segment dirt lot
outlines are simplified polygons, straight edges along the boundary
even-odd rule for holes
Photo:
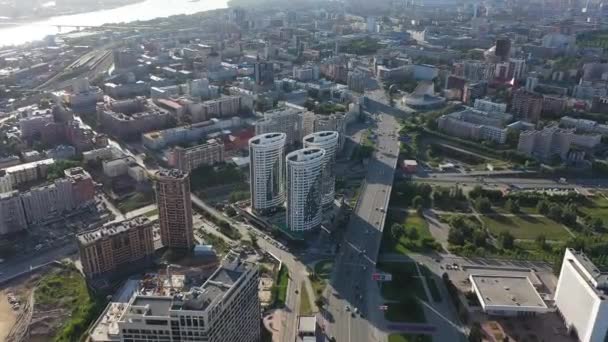
[[[29,277],[30,278],[21,279],[9,284],[0,290],[0,341],[5,341],[9,333],[14,326],[20,314],[22,314],[24,307],[29,299],[32,292],[33,287],[40,277],[40,275],[36,274]],[[13,305],[9,302],[9,298],[19,303],[19,309],[13,309]]]
[[[4,341],[10,330],[14,325],[16,321],[17,316],[17,312],[14,310],[12,308],[8,301],[7,291],[2,291],[0,294],[0,341]]]

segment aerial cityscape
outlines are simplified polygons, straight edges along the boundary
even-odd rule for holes
[[[601,0],[189,0],[0,0],[0,342],[95,342],[607,342],[608,335],[608,2]]]

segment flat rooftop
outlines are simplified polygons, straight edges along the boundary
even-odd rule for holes
[[[541,308],[547,309],[547,306],[534,287],[531,282],[527,277],[517,276],[501,276],[479,275],[470,275],[471,282],[477,290],[477,293],[484,308],[489,306],[516,307],[523,307],[540,309]]]
[[[152,222],[144,215],[126,220],[106,225],[94,230],[89,231],[78,234],[77,237],[79,244],[84,245],[89,245],[94,243],[97,241],[126,232],[132,229],[146,225],[150,225]]]

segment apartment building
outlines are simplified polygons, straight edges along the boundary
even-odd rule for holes
[[[211,166],[218,163],[223,162],[225,149],[224,144],[216,139],[208,139],[205,143],[191,147],[185,148],[179,146],[172,149],[169,154],[169,165],[184,172],[189,172],[192,170],[204,165]]]
[[[278,132],[286,134],[286,144],[290,146],[296,146],[300,144],[302,138],[303,126],[303,115],[306,110],[305,108],[294,106],[287,106],[285,107],[276,109],[269,111],[263,113],[263,119],[256,121],[255,126],[255,134],[259,135],[267,133],[273,133]]]
[[[510,114],[495,112],[491,113],[485,112],[470,108],[466,108],[465,110],[441,116],[437,121],[439,130],[451,135],[466,139],[479,140],[484,140],[493,141],[500,144],[506,143],[507,132],[506,123],[513,118]]]
[[[288,230],[293,233],[301,233],[309,231],[320,226],[322,219],[323,175],[323,166],[326,153],[324,149],[316,148],[305,148],[289,153],[286,157],[286,183],[287,195],[286,199],[287,207],[287,215],[286,222]]]
[[[156,200],[159,212],[159,218],[162,242],[165,247],[181,249],[191,249],[195,243],[193,230],[192,213],[192,207],[190,195],[190,180],[189,173],[174,169],[172,170],[161,170],[156,172],[155,177],[155,186]]]
[[[316,148],[325,150],[325,154],[323,164],[322,187],[322,205],[327,206],[334,202],[335,194],[335,182],[336,178],[335,169],[336,156],[339,148],[339,133],[334,131],[320,131],[304,137],[303,142],[304,148]]]
[[[35,181],[41,179],[46,178],[47,172],[49,166],[55,163],[55,159],[46,159],[37,161],[13,166],[3,169],[5,175],[1,177],[6,177],[10,183],[12,188],[19,185]]]
[[[524,131],[520,135],[518,146],[518,151],[523,154],[542,160],[548,160],[554,156],[558,156],[563,160],[569,159],[569,152],[575,147],[590,149],[593,148],[601,143],[601,135],[597,134],[576,134],[574,129],[561,129],[556,125],[546,127],[541,130]]]
[[[151,264],[154,252],[153,231],[153,223],[145,216],[139,216],[124,221],[112,223],[91,231],[78,234],[77,239],[83,270],[87,278],[92,279],[103,277],[111,277],[115,275],[126,274],[135,270],[142,269]]]
[[[250,173],[250,182],[251,204],[252,210],[258,213],[262,213],[273,210],[282,205],[285,200],[285,173],[284,160],[286,145],[286,133],[268,133],[253,137],[249,141]]]
[[[104,103],[98,106],[97,111],[98,120],[101,127],[108,133],[115,136],[126,139],[133,139],[138,138],[143,133],[164,128],[166,127],[171,119],[171,114],[167,111],[160,108],[144,98],[140,98],[117,101],[106,97]]]
[[[511,112],[521,119],[525,121],[536,123],[540,119],[541,113],[543,109],[543,96],[539,94],[533,93],[521,88],[514,93],[512,101],[512,105]]]
[[[24,210],[22,205],[21,198],[18,191],[10,191],[8,192],[0,193],[0,235],[4,235],[21,231],[27,227],[27,222]]]
[[[564,321],[568,330],[576,335],[581,342],[604,342],[608,337],[608,302],[605,298],[608,294],[608,274],[601,272],[584,253],[570,249],[566,249],[555,294],[555,304],[561,317]]]
[[[476,99],[474,105],[474,109],[485,112],[494,113],[506,113],[507,109],[507,104],[505,103],[499,103],[493,102],[489,100],[483,99]]]
[[[122,341],[139,342],[157,341],[161,342],[184,341],[229,342],[260,341],[260,319],[261,311],[258,295],[259,269],[255,264],[242,261],[231,253],[222,262],[219,268],[202,285],[198,279],[187,279],[176,275],[164,282],[164,286],[155,286],[151,284],[144,286],[134,294],[129,303],[122,307],[122,314],[116,317],[117,331],[116,339]]]

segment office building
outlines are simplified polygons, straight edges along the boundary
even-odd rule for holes
[[[156,172],[155,177],[155,186],[156,200],[158,208],[162,243],[165,247],[181,249],[190,249],[195,245],[193,227],[192,207],[190,195],[190,178],[188,173],[174,169],[172,170],[161,170]]]
[[[272,62],[260,61],[254,63],[254,77],[256,85],[265,86],[270,86],[274,84],[274,66]]]
[[[77,239],[83,271],[87,278],[110,277],[117,275],[126,274],[132,271],[140,270],[151,264],[154,252],[153,231],[153,223],[145,216],[139,216],[124,221],[111,223],[97,229],[78,234]]]
[[[27,223],[20,196],[18,191],[10,191],[8,192],[0,193],[0,235],[4,235],[19,232],[23,230],[27,227]]]
[[[511,49],[511,43],[510,39],[506,38],[496,39],[495,50],[495,56],[499,58],[500,61],[504,61],[508,59],[510,55]]]
[[[116,334],[120,341],[131,341],[135,342],[152,341],[166,342],[180,341],[235,342],[260,341],[260,304],[258,296],[259,270],[255,264],[242,261],[231,253],[213,274],[202,284],[198,278],[188,279],[184,276],[168,274],[169,279],[160,279],[160,287],[153,282],[141,287],[124,307],[121,315],[116,315]]]
[[[323,174],[323,165],[325,158],[325,150],[317,148],[306,148],[289,153],[286,157],[287,219],[287,229],[292,233],[301,233],[309,231],[320,226],[322,220]]]
[[[543,109],[543,97],[542,95],[530,92],[524,89],[519,89],[514,93],[512,101],[512,107],[511,112],[521,119],[530,122],[536,123],[540,119],[541,113]]]
[[[224,159],[224,144],[216,139],[208,139],[205,143],[191,147],[185,148],[179,146],[172,149],[169,153],[169,165],[184,172],[188,172],[201,166],[210,166],[222,162]]]
[[[290,147],[299,146],[302,138],[303,126],[303,115],[306,110],[305,108],[294,106],[287,106],[269,111],[263,113],[263,118],[255,122],[255,134],[258,135],[266,133],[277,133],[275,132],[285,133],[286,137],[286,144],[290,146]]]
[[[339,133],[334,131],[320,131],[304,137],[303,142],[304,148],[316,148],[325,150],[325,155],[323,163],[323,174],[322,187],[323,191],[322,198],[322,205],[325,206],[329,205],[334,202],[335,192],[335,178],[336,180],[335,169],[336,156],[339,146]]]
[[[252,210],[258,213],[262,213],[273,210],[282,205],[285,200],[285,171],[284,160],[286,145],[286,133],[266,133],[252,138],[249,142],[250,170],[250,181],[251,203]]]
[[[570,249],[566,249],[555,294],[555,304],[569,331],[576,334],[580,342],[604,342],[608,337],[608,301],[606,297],[608,293],[608,274],[601,272],[589,259],[584,253]]]

